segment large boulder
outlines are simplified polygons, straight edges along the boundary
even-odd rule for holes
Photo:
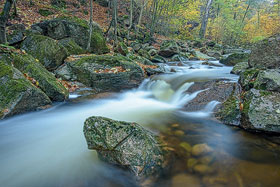
[[[257,77],[255,81],[255,87],[259,89],[270,91],[275,91],[280,92],[280,70],[278,69],[270,69],[266,70],[262,70],[259,72]]]
[[[64,101],[67,97],[68,99],[68,91],[55,77],[55,76],[45,69],[45,67],[35,60],[31,55],[25,54],[14,54],[12,58],[13,58],[13,62],[14,66],[15,67],[28,76],[33,78],[34,79],[38,82],[38,87],[43,91],[44,91],[47,96],[53,101]]]
[[[21,49],[26,51],[27,53],[32,55],[33,57],[37,59],[49,70],[53,70],[55,69],[62,64],[64,60],[67,56],[67,50],[60,44],[55,40],[51,38],[44,36],[35,34],[31,34],[23,41],[21,45]]]
[[[87,141],[88,147],[90,149],[96,150],[98,154],[100,159],[108,163],[116,165],[128,169],[138,177],[140,178],[142,177],[155,176],[159,174],[163,168],[163,164],[165,160],[165,154],[160,144],[159,138],[149,131],[142,127],[136,123],[131,123],[119,121],[115,121],[107,118],[101,117],[90,117],[85,121],[84,128],[84,134]]]
[[[191,53],[194,57],[195,58],[201,60],[216,60],[216,59],[205,54],[199,51],[195,50],[194,49]]]
[[[73,55],[77,55],[86,53],[86,50],[81,47],[71,38],[67,38],[59,40],[59,43],[64,46],[67,50],[67,56]]]
[[[92,55],[93,56],[84,57],[68,63],[72,73],[77,77],[77,80],[88,86],[92,87],[98,91],[119,91],[123,89],[128,89],[136,87],[144,80],[144,73],[140,66],[134,62],[127,58],[122,56],[112,56],[106,55],[102,56]]]
[[[62,17],[64,18],[59,18],[52,20],[46,21],[32,25],[32,29],[36,31],[41,33],[41,34],[52,38],[56,40],[61,40],[67,38],[71,38],[80,46],[84,49],[86,49],[89,38],[89,27],[87,22],[78,18],[74,17]],[[101,54],[109,52],[109,50],[107,46],[106,45],[106,41],[103,35],[103,34],[102,30],[98,24],[94,22],[93,27],[93,31],[91,39],[90,47],[89,51],[97,54]]]
[[[265,91],[261,90],[251,89],[251,90],[245,93],[243,101],[242,120],[241,126],[246,129],[253,130],[280,133],[280,93],[276,92]]]
[[[29,81],[28,81],[20,71],[10,65],[6,64],[4,61],[0,61],[0,80],[1,84],[0,85],[0,119],[2,119],[17,114],[23,113],[29,111],[33,111],[45,106],[51,104],[51,102],[47,95]]]
[[[179,53],[180,52],[179,47],[176,41],[165,41],[161,44],[160,48],[159,55],[166,58],[172,57],[174,55]]]
[[[241,63],[237,63],[233,68],[231,72],[233,74],[239,75],[245,71],[249,68],[248,62],[239,62]]]
[[[222,80],[214,80],[210,81],[202,82],[197,82],[192,85],[187,91],[188,94],[194,93],[198,91],[203,90],[194,99],[187,103],[184,107],[187,111],[196,111],[204,109],[209,102],[213,101],[217,101],[222,103],[226,101],[232,94],[236,89],[238,85],[235,83],[230,82]],[[217,111],[219,107],[220,106],[217,106],[215,111]]]
[[[247,53],[231,53],[233,54],[225,55],[224,55],[220,61],[220,63],[224,64],[228,66],[232,66],[236,65],[236,64],[241,62],[248,61],[249,55],[251,54]]]
[[[249,66],[252,67],[262,69],[267,69],[265,68],[271,69],[275,69],[280,68],[280,34],[271,37],[263,40],[255,44],[252,49],[252,52],[249,59]]]

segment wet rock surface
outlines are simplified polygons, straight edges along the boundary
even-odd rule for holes
[[[97,151],[100,159],[108,163],[112,164],[128,169],[138,177],[141,178],[143,177],[156,176],[160,173],[164,166],[165,157],[165,153],[162,149],[159,139],[154,134],[135,123],[131,123],[119,121],[114,120],[102,117],[90,117],[85,121],[84,128],[84,134],[89,148]]]

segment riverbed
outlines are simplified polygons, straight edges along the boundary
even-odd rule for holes
[[[138,88],[119,93],[109,94],[106,98],[96,99],[88,99],[79,92],[72,94],[69,101],[55,104],[52,108],[45,110],[17,116],[0,122],[0,185],[7,187],[33,187],[65,186],[69,187],[92,186],[100,187],[109,186],[137,186],[135,179],[127,172],[99,161],[95,151],[88,150],[86,141],[83,135],[83,124],[86,118],[94,115],[108,117],[113,119],[139,123],[162,137],[169,145],[171,150],[175,152],[176,157],[170,170],[153,185],[158,186],[179,186],[183,184],[187,186],[238,186],[242,187],[249,186],[278,186],[280,175],[280,146],[268,140],[262,136],[246,132],[240,128],[226,126],[215,120],[212,115],[213,110],[220,102],[212,100],[202,110],[189,112],[184,110],[184,106],[198,95],[202,90],[192,93],[186,92],[195,82],[220,79],[231,82],[237,82],[238,76],[230,74],[232,67],[225,67],[217,61],[209,65],[202,65],[202,61],[171,62],[163,67],[168,73],[145,80]],[[190,159],[196,159],[199,163],[201,158],[192,157],[181,145],[186,144],[193,146],[199,144],[205,144],[212,149],[208,156],[208,162],[202,163],[212,170],[205,173],[194,171],[189,165]]]

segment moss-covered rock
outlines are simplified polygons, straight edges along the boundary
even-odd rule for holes
[[[270,91],[275,91],[280,92],[280,70],[278,69],[271,69],[269,70],[261,70],[256,78],[254,86],[257,89],[265,90]]]
[[[233,74],[239,75],[245,71],[249,68],[248,62],[239,62],[241,63],[237,63],[233,68],[231,72]]]
[[[280,93],[276,92],[265,91],[261,90],[251,89],[251,90],[245,93],[243,100],[243,105],[244,105],[242,113],[242,121],[241,126],[246,129],[251,130],[263,131],[280,133]]]
[[[117,48],[116,47],[117,51],[118,52],[124,56],[126,56],[129,52],[127,47],[125,43],[123,42],[119,42]]]
[[[241,101],[241,90],[239,85],[235,83],[231,93],[224,102],[221,103],[221,105],[215,115],[216,117],[217,118],[225,124],[227,125],[240,126],[241,120],[241,109],[240,111],[241,105],[240,107]]]
[[[24,112],[36,110],[47,105],[51,104],[51,102],[47,95],[25,78],[21,72],[15,68],[0,60],[0,83],[1,81],[0,88],[0,119],[6,118],[16,114],[24,113]]]
[[[121,56],[111,56],[107,55],[101,56],[94,55],[92,56],[84,57],[68,64],[70,68],[72,73],[77,77],[77,80],[83,83],[88,86],[92,87],[98,91],[119,91],[123,89],[127,89],[131,88],[136,87],[142,82],[144,78],[144,74],[142,69],[136,63],[125,57]]]
[[[278,34],[263,40],[255,44],[252,48],[252,52],[249,59],[249,66],[255,68],[264,69],[268,68],[269,69],[275,69],[280,68],[280,34]]]
[[[249,61],[248,60],[250,54],[248,53],[231,53],[233,54],[225,55],[224,55],[220,61],[220,63],[224,64],[228,66],[233,66],[237,64],[237,63]]]
[[[179,47],[176,41],[172,41],[172,40],[170,41],[165,41],[161,44],[159,54],[160,56],[168,58],[173,56],[174,55],[179,53],[180,52]]]
[[[79,46],[74,40],[75,39],[70,38],[67,38],[59,40],[59,43],[64,46],[67,50],[67,56],[73,55],[77,55],[86,53],[86,50]]]
[[[64,60],[67,56],[67,50],[60,44],[55,40],[51,38],[45,36],[33,34],[31,34],[25,39],[21,45],[21,49],[26,51],[29,55],[30,54],[35,58],[39,60],[48,70],[53,70],[55,69],[62,64]]]
[[[48,9],[39,9],[38,13],[43,16],[47,17],[47,16],[55,14],[54,13],[54,12]]]
[[[67,98],[69,94],[67,90],[61,83],[57,81],[53,74],[46,70],[45,67],[38,62],[30,55],[27,54],[23,55],[15,54],[13,55],[14,63],[13,61],[14,66],[22,72],[33,78],[37,81],[38,81],[38,86],[41,90],[45,92],[48,97],[53,101],[63,101]]]
[[[119,121],[115,121],[107,118],[101,117],[90,117],[85,121],[84,130],[84,134],[89,148],[97,151],[100,159],[106,162],[128,169],[138,177],[142,177],[157,176],[161,172],[165,158],[165,154],[160,145],[159,139],[153,134],[139,125],[135,123],[130,123]]]
[[[254,85],[256,81],[256,77],[258,76],[259,72],[259,70],[257,69],[247,69],[247,70],[241,73],[240,75],[239,82],[242,87],[243,90],[246,91],[252,88],[254,88]]]
[[[56,40],[59,40],[67,38],[72,38],[78,45],[84,49],[86,49],[89,38],[89,27],[87,22],[78,18],[74,17],[63,17],[55,19],[46,21],[36,24],[32,26],[32,29],[38,31],[43,35],[45,35],[52,38]],[[97,54],[101,54],[109,52],[102,30],[98,24],[94,22],[93,27],[93,31],[92,35],[90,48],[89,51]]]

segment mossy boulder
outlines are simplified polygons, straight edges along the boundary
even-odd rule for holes
[[[249,66],[254,68],[265,69],[275,69],[280,68],[280,34],[278,34],[263,40],[255,44],[252,48],[252,52],[249,59]]]
[[[136,87],[142,82],[144,78],[144,74],[142,69],[136,63],[129,59],[125,57],[121,56],[115,56],[103,55],[105,56],[91,55],[93,56],[84,57],[77,60],[69,63],[68,66],[70,67],[71,71],[77,78],[77,80],[83,83],[88,86],[92,87],[98,91],[119,91],[123,89],[128,89]]]
[[[231,72],[233,74],[239,75],[245,71],[249,68],[248,62],[239,62],[241,63],[237,63],[233,68]]]
[[[43,91],[44,91],[47,96],[53,101],[63,101],[67,98],[69,94],[66,88],[59,82],[56,80],[55,76],[45,69],[45,67],[35,60],[31,55],[25,54],[26,55],[19,54],[15,54],[13,55],[14,63],[13,61],[14,67],[15,67],[21,71],[21,72],[26,74],[30,77],[34,78],[38,83],[38,87]]]
[[[49,70],[53,70],[55,69],[62,64],[64,60],[67,56],[67,50],[57,41],[51,38],[44,36],[35,34],[31,34],[23,41],[21,45],[21,49],[26,51],[27,53],[32,55],[33,57],[37,59]]]
[[[254,87],[258,89],[260,89],[270,91],[275,91],[280,92],[280,70],[278,69],[270,69],[266,70],[261,70],[258,75],[256,79]]]
[[[130,123],[121,121],[117,121],[110,119],[102,117],[90,117],[85,121],[84,128],[84,134],[87,141],[88,147],[90,149],[96,150],[98,154],[100,159],[108,163],[116,165],[129,170],[133,173],[139,178],[143,177],[156,176],[161,172],[164,166],[165,156],[165,152],[162,150],[161,143],[156,135],[142,127],[136,123]]]
[[[241,126],[246,129],[256,131],[260,131],[273,132],[280,133],[280,93],[261,90],[252,89],[250,90],[244,94],[243,100],[242,121]]]
[[[86,50],[79,46],[74,40],[75,39],[70,38],[67,38],[59,40],[59,43],[64,46],[67,50],[67,56],[73,55],[77,55],[86,53]]]
[[[241,86],[244,91],[250,90],[252,87],[253,89],[256,82],[256,79],[259,73],[259,70],[257,69],[255,69],[251,68],[253,69],[248,69],[240,74],[239,82]]]
[[[125,43],[123,42],[119,42],[117,47],[116,50],[118,51],[115,51],[121,54],[121,55],[126,56],[129,52],[127,47]]]
[[[172,41],[172,40],[170,41],[165,41],[161,44],[160,48],[159,55],[166,58],[172,57],[174,55],[179,53],[180,52],[179,47],[176,41]]]
[[[195,50],[194,49],[191,53],[194,57],[200,60],[216,60],[216,59],[205,54],[199,51]]]
[[[230,96],[228,96],[226,100],[222,102],[218,110],[215,114],[215,117],[225,124],[228,125],[236,126],[240,126],[241,124],[241,112],[240,108],[241,100],[241,89],[239,85],[235,83],[234,86],[234,88],[231,93]]]
[[[0,83],[1,81],[0,88],[0,119],[6,118],[16,114],[20,114],[29,111],[33,111],[45,106],[51,104],[51,102],[47,95],[25,78],[23,74],[18,70],[10,65],[6,64],[4,61],[0,61]]]
[[[63,17],[55,19],[46,21],[32,25],[31,29],[39,32],[43,35],[47,36],[56,40],[61,40],[67,38],[72,38],[78,45],[84,49],[86,49],[89,38],[89,27],[87,22],[78,18],[74,17]],[[101,54],[109,52],[102,30],[98,24],[94,22],[93,26],[93,30],[89,52],[92,52],[97,54]]]
[[[250,54],[248,53],[231,53],[233,54],[225,55],[224,55],[220,61],[220,63],[224,64],[228,66],[233,66],[237,64],[237,63],[249,61],[248,60]]]

